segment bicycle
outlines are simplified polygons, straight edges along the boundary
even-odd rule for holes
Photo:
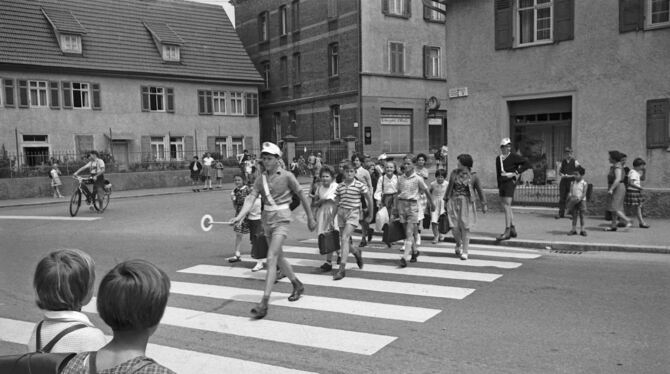
[[[79,182],[75,188],[70,199],[69,210],[70,215],[73,217],[77,214],[81,205],[82,195],[85,196],[87,204],[92,205],[95,210],[99,213],[102,213],[107,207],[109,203],[111,192],[111,184],[107,181],[105,181],[105,185],[102,200],[94,199],[93,196],[93,192],[89,191],[84,185],[93,183],[93,179],[74,176],[72,177]]]

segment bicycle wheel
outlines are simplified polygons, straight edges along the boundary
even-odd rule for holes
[[[76,216],[80,207],[81,203],[81,191],[78,189],[74,191],[70,200],[69,208],[69,212],[72,217]]]
[[[102,196],[102,200],[94,199],[94,206],[97,211],[101,213],[105,210],[109,203],[110,199],[111,191],[107,192],[106,190]]]

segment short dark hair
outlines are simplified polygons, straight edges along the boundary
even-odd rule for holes
[[[148,261],[142,260],[128,260],[117,265],[105,275],[100,284],[97,299],[97,306],[98,312],[103,321],[114,331],[142,330],[158,325],[164,313],[168,299],[170,287],[170,280],[166,273]]]
[[[321,176],[325,173],[330,174],[331,178],[335,176],[335,172],[333,168],[329,165],[323,165],[320,170],[319,173],[319,177],[323,177]]]
[[[616,162],[619,162],[624,156],[623,154],[616,150],[611,150],[613,151],[609,151],[609,157]]]
[[[92,257],[85,252],[75,249],[61,249],[50,253],[39,261],[36,267],[33,282],[33,286],[36,293],[36,304],[40,309],[52,311],[80,311],[83,304],[92,293],[95,279],[95,266]]]
[[[578,165],[575,170],[580,175],[582,176],[585,175],[586,171],[584,167],[580,165]]]
[[[441,176],[446,178],[447,176],[447,171],[444,169],[437,169],[435,173],[435,177],[437,178],[437,177]]]
[[[474,162],[472,156],[468,154],[459,154],[461,155],[457,156],[457,160],[464,166],[470,169],[472,168]]]
[[[342,162],[341,165],[342,170],[344,171],[351,170],[355,170],[355,168],[352,162],[345,162],[347,163]]]
[[[350,160],[352,163],[357,159],[361,162],[363,161],[363,157],[360,155],[356,153],[355,153],[351,156]]]
[[[91,155],[96,155],[94,156],[99,157],[99,153],[97,152],[98,151],[92,150],[88,152],[89,157]]]
[[[415,162],[418,161],[419,158],[423,158],[425,162],[426,160],[427,162],[428,158],[427,155],[423,153],[420,153],[416,155]]]
[[[233,180],[238,177],[242,179],[243,183],[246,181],[245,175],[241,173],[236,173],[235,175],[234,173]]]
[[[646,163],[643,159],[638,157],[639,158],[635,158],[633,162],[633,167],[643,166],[647,164]]]
[[[413,154],[409,153],[403,157],[403,161],[407,160],[407,159],[411,160],[413,164],[416,163],[416,158]]]

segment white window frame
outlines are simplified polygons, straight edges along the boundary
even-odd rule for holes
[[[166,44],[162,46],[162,57],[164,61],[180,62],[180,47],[177,45]]]
[[[230,115],[243,116],[244,114],[244,96],[243,92],[229,92],[230,102]]]
[[[225,91],[212,91],[212,110],[214,115],[225,115],[227,106],[226,105],[226,95]]]
[[[394,74],[404,75],[406,71],[406,48],[404,42],[396,41],[388,41],[388,61],[389,73]],[[392,46],[395,44],[402,46],[402,67],[401,71],[393,71],[392,66],[393,59]]]
[[[31,80],[28,81],[29,93],[29,97],[30,107],[36,108],[41,107],[48,107],[48,90],[49,90],[47,81],[39,81]]]
[[[442,73],[441,60],[442,60],[441,55],[441,48],[439,47],[429,46],[429,67],[430,69],[427,75],[431,78],[437,78],[441,77]],[[431,56],[433,51],[438,51],[435,57]]]
[[[546,44],[553,42],[555,9],[554,11],[554,0],[515,0],[514,3],[515,10],[514,15],[514,38],[516,46],[528,46]],[[524,42],[521,41],[521,12],[533,10],[533,37],[532,41]],[[550,12],[548,33],[550,38],[538,40],[538,11],[548,8]],[[532,1],[534,5],[521,8],[520,5],[521,1]],[[545,32],[547,29],[543,29]]]
[[[184,160],[184,137],[170,137],[170,159],[180,161]],[[173,147],[175,148],[174,150],[175,155],[174,157],[172,156],[173,152]]]
[[[260,24],[258,25],[259,29],[260,38],[259,42],[264,42],[269,40],[269,12],[264,12],[260,14],[259,13],[258,19]]]
[[[340,105],[333,105],[330,109],[332,129],[333,129],[333,139],[336,139],[334,140],[340,139],[341,135],[341,124]]]
[[[90,109],[91,105],[90,101],[91,95],[91,86],[89,83],[81,82],[71,82],[72,107],[76,109]],[[77,105],[77,97],[78,95],[79,105]]]
[[[288,34],[288,13],[287,6],[283,5],[279,7],[279,28],[280,36],[284,36]]]
[[[149,86],[148,89],[149,93],[148,94],[149,104],[148,108],[150,112],[166,112],[166,97],[165,93],[166,91],[164,87]],[[156,109],[152,109],[154,106],[154,102]]]
[[[165,137],[155,136],[150,136],[150,145],[151,153],[153,157],[156,161],[166,161],[166,156]]]
[[[330,63],[329,77],[335,77],[339,76],[339,43],[331,43],[328,47]]]
[[[230,137],[231,139],[231,146],[230,148],[233,155],[242,154],[244,149],[244,137]]]
[[[654,2],[659,0],[645,0],[645,18],[646,28],[650,29],[652,28],[665,27],[670,26],[670,13],[668,17],[668,21],[657,22],[653,23],[653,11],[652,6]],[[665,1],[670,3],[670,0],[660,0]]]
[[[444,22],[446,19],[446,15],[437,11],[433,9],[430,9],[429,16],[429,20],[439,22]],[[445,10],[446,10],[446,4],[443,4],[436,1],[431,1],[431,6]]]
[[[218,137],[216,138],[215,139],[215,151],[221,155],[226,158],[230,157],[227,137]]]
[[[82,54],[82,44],[80,35],[72,34],[60,34],[60,43],[62,52],[67,53],[73,53]]]
[[[405,1],[407,0],[385,0],[388,1],[388,10],[389,14],[398,15],[402,16],[404,13],[405,5]]]

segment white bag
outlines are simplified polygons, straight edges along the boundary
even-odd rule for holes
[[[383,226],[389,222],[389,215],[386,207],[381,207],[383,208],[379,209],[375,217],[375,231],[380,232],[382,231]]]

